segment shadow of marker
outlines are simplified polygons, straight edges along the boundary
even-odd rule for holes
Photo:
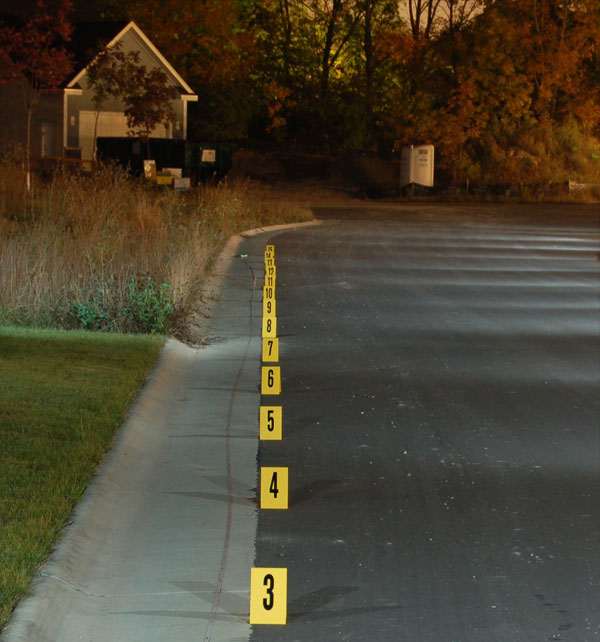
[[[327,586],[302,596],[288,603],[288,620],[292,621],[302,617],[320,608],[357,590],[359,587],[343,586]]]
[[[399,604],[377,605],[369,605],[357,607],[335,608],[331,610],[320,610],[329,604],[359,589],[353,586],[336,586],[330,585],[306,594],[288,602],[288,624],[310,615],[308,623],[319,620],[326,620],[330,618],[352,618],[359,615],[396,612],[403,607]],[[247,622],[249,614],[249,599],[233,592],[223,591],[219,606],[220,611],[215,619],[222,622]],[[185,611],[157,609],[159,610],[139,610],[110,612],[114,614],[207,620],[211,617],[211,611]],[[171,582],[172,585],[192,594],[208,604],[212,604],[217,585],[202,581],[186,582]],[[249,595],[249,591],[241,592]]]
[[[292,507],[310,499],[316,495],[323,492],[340,483],[341,480],[316,480],[300,488],[294,490],[290,493],[289,502],[289,507]]]
[[[249,611],[249,588],[245,593],[246,597],[242,597],[238,594],[223,590],[219,601],[219,608],[229,613],[230,615],[241,618],[247,618]],[[188,592],[205,601],[212,606],[214,595],[217,589],[216,585],[212,583],[204,581],[184,581],[182,582],[171,582],[171,584]]]
[[[202,499],[207,499],[213,501],[218,501],[226,503],[228,502],[228,496],[224,494],[205,492],[167,491],[164,494],[188,497]],[[232,502],[238,505],[257,507],[257,500],[253,497],[233,497]]]

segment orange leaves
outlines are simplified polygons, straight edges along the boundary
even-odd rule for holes
[[[148,33],[151,38],[183,74],[200,85],[223,84],[234,82],[247,72],[255,56],[251,34],[239,28],[239,14],[237,4],[234,0],[208,0],[201,2],[194,0],[136,0],[128,9],[130,15]]]
[[[56,92],[72,69],[72,59],[66,50],[65,43],[71,38],[72,26],[68,17],[72,7],[70,0],[62,0],[55,14],[50,13],[45,0],[38,0],[36,12],[19,28],[5,26],[0,28],[0,58],[3,63],[3,81],[27,81],[36,92]]]

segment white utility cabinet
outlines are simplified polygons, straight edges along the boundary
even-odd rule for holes
[[[434,145],[421,145],[417,146],[411,145],[402,148],[401,153],[400,183],[402,187],[413,184],[429,187],[432,187],[434,183]]]

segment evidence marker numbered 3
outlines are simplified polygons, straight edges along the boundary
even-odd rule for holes
[[[250,624],[285,625],[287,621],[287,568],[269,568],[253,567],[251,571],[250,604]]]

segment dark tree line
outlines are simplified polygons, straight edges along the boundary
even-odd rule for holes
[[[192,135],[200,139],[256,139],[332,153],[348,150],[389,152],[406,143],[435,143],[449,179],[512,180],[521,175],[545,180],[564,174],[600,178],[600,3],[596,0],[279,0],[132,0],[126,3],[101,0],[105,17],[135,19],[201,97],[190,122]]]

